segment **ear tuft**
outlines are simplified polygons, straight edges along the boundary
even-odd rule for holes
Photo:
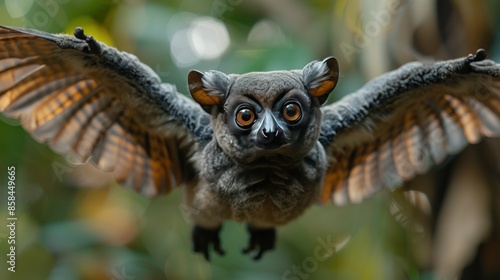
[[[224,96],[225,96],[228,88],[229,82],[229,77],[225,74],[221,72],[212,70],[204,73],[195,70],[191,70],[188,75],[188,80],[189,90],[194,100],[198,103],[204,108],[214,106],[220,105]]]
[[[327,98],[329,94],[335,87],[337,83],[339,75],[339,69],[337,60],[333,57],[329,57],[321,61],[314,61],[308,64],[304,67],[302,71],[303,79],[305,85],[310,95],[319,99],[320,103],[323,103]]]

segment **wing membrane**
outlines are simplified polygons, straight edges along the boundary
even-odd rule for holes
[[[57,152],[70,154],[76,163],[92,162],[99,168],[113,173],[117,181],[147,196],[152,196],[169,192],[172,188],[192,179],[192,167],[187,160],[195,153],[198,145],[204,145],[203,140],[211,138],[211,128],[202,125],[207,123],[208,115],[192,101],[181,96],[172,85],[162,84],[156,74],[133,56],[95,42],[99,47],[93,49],[88,41],[65,35],[54,35],[33,30],[0,27],[0,111],[8,117],[20,119],[23,127],[41,142],[46,142]]]
[[[323,108],[324,118],[320,139],[328,153],[330,164],[323,196],[323,201],[331,197],[336,205],[341,205],[350,202],[358,202],[380,189],[397,187],[406,181],[440,163],[449,155],[459,152],[468,144],[477,143],[483,137],[500,137],[500,66],[492,61],[484,60],[482,53],[465,58],[428,65],[412,63],[377,79],[368,84],[357,92],[336,103]]]

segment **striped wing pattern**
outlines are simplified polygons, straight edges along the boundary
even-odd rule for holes
[[[390,188],[398,187],[404,182],[440,163],[449,155],[459,152],[468,144],[477,143],[483,137],[500,137],[500,67],[492,61],[479,61],[473,70],[481,73],[449,73],[452,66],[445,69],[446,79],[442,79],[440,68],[435,69],[412,65],[381,78],[369,84],[353,95],[325,108],[324,115],[327,124],[336,129],[331,142],[323,140],[327,145],[330,166],[326,175],[322,201],[326,202],[330,197],[335,205],[343,205],[350,202],[358,202],[385,187]],[[386,93],[391,89],[396,88],[395,93]]]
[[[113,172],[117,181],[149,197],[168,192],[174,187],[183,182],[183,159],[190,155],[180,153],[189,153],[194,141],[181,126],[176,127],[175,132],[170,135],[153,130],[143,123],[168,122],[158,115],[167,113],[156,107],[155,114],[138,114],[154,106],[140,105],[132,106],[134,100],[126,98],[125,92],[140,91],[133,87],[133,82],[116,74],[89,70],[86,63],[97,62],[95,56],[71,48],[63,49],[51,40],[32,34],[23,33],[12,29],[0,27],[0,110],[5,116],[19,119],[24,128],[40,142],[48,142],[53,149],[60,153],[69,154],[75,163],[84,163],[90,159],[97,167],[105,171]],[[42,34],[54,39],[58,37],[48,34]],[[114,74],[116,79],[109,79]]]

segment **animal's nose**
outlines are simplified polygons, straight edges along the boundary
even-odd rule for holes
[[[284,144],[283,137],[283,131],[279,128],[277,123],[271,112],[266,110],[264,114],[264,119],[262,125],[259,130],[257,137],[257,146],[267,149],[274,149],[279,147]]]
[[[273,141],[276,136],[277,138],[279,134],[279,130],[276,129],[276,127],[269,128],[265,127],[263,129],[262,127],[261,133],[263,137],[262,140],[263,143],[269,143]]]

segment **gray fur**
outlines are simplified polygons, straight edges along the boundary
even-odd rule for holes
[[[430,65],[417,62],[412,62],[373,80],[357,91],[348,95],[338,102],[322,108],[324,116],[321,129],[320,141],[327,150],[338,134],[345,130],[374,118],[384,119],[392,113],[393,104],[403,97],[410,102],[415,95],[426,93],[426,87],[433,86],[450,86],[451,91],[455,85],[459,89],[460,85],[465,86],[467,82],[476,87],[482,87],[480,80],[500,76],[500,65],[490,60],[473,61],[470,55],[469,57],[435,63]],[[482,79],[477,75],[483,75]]]
[[[324,149],[318,142],[321,120],[320,101],[308,94],[308,88],[314,88],[330,77],[321,77],[328,74],[328,65],[321,62],[313,62],[301,70],[245,73],[241,75],[225,75],[219,72],[210,71],[205,73],[202,78],[203,88],[209,95],[225,93],[218,110],[212,112],[212,124],[215,138],[202,150],[200,158],[200,183],[187,190],[188,196],[193,198],[187,203],[195,210],[192,216],[197,224],[215,228],[225,219],[250,222],[261,227],[271,227],[284,224],[296,218],[318,199],[327,165]],[[265,109],[272,112],[278,128],[287,143],[275,149],[263,149],[256,145],[263,121],[259,116],[264,114]],[[249,132],[239,134],[237,125],[231,125],[234,117],[233,111],[241,104],[258,103],[256,110],[257,119]],[[300,100],[303,112],[303,117],[297,127],[289,126],[281,114],[283,105],[290,100]],[[207,220],[206,212],[212,214]],[[195,85],[201,81],[192,81]]]
[[[229,82],[229,77],[225,74],[219,71],[213,70],[207,72],[203,75],[203,79],[202,79],[204,87],[209,93],[210,91],[210,95],[216,95],[218,96],[225,97],[228,92]]]
[[[143,64],[134,56],[101,44],[92,53],[84,41],[65,35],[53,35],[42,33],[44,38],[54,42],[64,49],[76,49],[80,52],[63,52],[74,65],[95,76],[102,77],[121,94],[120,98],[126,107],[134,110],[134,117],[145,127],[154,132],[183,139],[188,147],[180,150],[184,159],[188,158],[196,176],[186,178],[186,203],[194,210],[191,216],[197,224],[207,227],[216,227],[225,219],[247,221],[259,226],[270,227],[283,224],[297,217],[318,198],[327,164],[324,148],[317,142],[319,136],[321,119],[320,102],[308,95],[308,89],[318,86],[328,72],[326,64],[319,62],[312,63],[302,70],[227,75],[215,70],[204,73],[197,85],[202,84],[207,94],[221,97],[221,105],[213,108],[211,116],[193,102],[177,92],[175,86],[161,83],[159,77],[147,66]],[[255,146],[262,120],[257,121],[251,131],[243,135],[233,132],[226,124],[235,117],[227,112],[243,100],[259,103],[259,108],[271,111],[285,143],[276,149],[265,149]],[[281,115],[284,103],[287,98],[300,99],[303,115],[298,125],[294,127],[287,124]],[[39,32],[31,32],[38,36]]]
[[[327,75],[329,71],[329,69],[325,62],[313,61],[305,66],[303,72],[303,77],[304,83],[308,85],[313,88],[317,87],[321,84],[320,83],[327,79]]]
[[[151,120],[147,115],[165,115],[164,119],[159,119],[157,123],[142,123],[146,126],[150,126],[154,130],[158,130],[168,133],[173,130],[171,124],[184,126],[203,145],[212,138],[212,130],[209,124],[210,117],[201,108],[178,92],[175,86],[171,84],[162,83],[158,75],[147,65],[140,62],[137,57],[129,53],[120,51],[115,48],[99,43],[102,51],[97,55],[88,55],[83,57],[77,53],[68,53],[68,59],[74,61],[75,67],[79,67],[89,72],[96,72],[98,76],[107,77],[109,81],[113,83],[113,87],[119,85],[124,87],[123,94],[128,96],[120,96],[121,100],[125,102],[137,112],[145,115],[143,119]],[[84,51],[87,44],[83,41],[69,35],[54,35],[30,29],[20,28],[20,31],[42,37],[54,42],[63,49],[73,49]]]
[[[164,137],[162,142],[173,156],[168,162],[182,166],[171,166],[167,173],[180,173],[180,181],[186,184],[186,203],[197,226],[217,230],[224,220],[246,221],[257,227],[266,228],[284,224],[298,217],[319,197],[327,169],[339,163],[353,169],[355,157],[346,158],[332,156],[333,147],[343,151],[359,147],[359,142],[372,143],[381,126],[399,116],[394,111],[403,104],[408,108],[419,96],[445,90],[447,94],[463,97],[466,91],[480,94],[475,97],[478,101],[483,93],[498,95],[500,67],[492,61],[484,60],[484,50],[465,58],[428,65],[411,63],[372,81],[355,93],[321,110],[320,107],[336,84],[339,76],[337,61],[331,57],[321,61],[313,61],[300,70],[246,73],[229,75],[216,71],[190,73],[188,79],[190,92],[205,109],[176,91],[175,85],[163,84],[151,68],[141,63],[135,56],[97,42],[77,29],[76,37],[65,35],[53,35],[29,29],[10,29],[1,27],[1,31],[15,37],[23,37],[22,32],[37,36],[40,44],[54,43],[53,52],[37,58],[37,62],[48,67],[62,65],[74,75],[90,77],[104,93],[108,99],[115,99],[119,105],[108,113],[109,123],[101,123],[103,138],[107,140],[107,128],[119,121],[128,129],[129,139],[136,136],[138,128],[147,132],[128,142],[137,141],[139,149],[146,151],[141,161],[148,162],[147,157],[158,156],[158,150],[149,150],[149,137]],[[333,191],[334,201],[348,201],[343,197],[351,194],[351,201],[359,201],[366,193],[362,186],[355,185],[355,191],[349,192],[346,186]],[[38,139],[50,142],[61,122],[54,122],[41,130],[23,124]],[[150,196],[159,194],[150,177],[137,183],[136,190]],[[392,164],[380,172],[390,180],[381,179],[386,187],[409,178],[389,177],[396,168]],[[456,152],[468,142],[449,140],[446,152]],[[13,118],[25,101],[17,101],[3,112]],[[500,134],[500,119],[490,118],[491,135]],[[27,55],[21,51],[13,52],[4,46],[2,56],[6,58]],[[120,180],[133,186],[133,176],[127,174]],[[93,152],[100,155],[99,148],[89,147],[87,157]],[[301,113],[297,119],[286,118],[294,115],[299,109]],[[414,168],[423,172],[429,167],[421,165]],[[127,127],[126,123],[132,120],[136,126]],[[64,151],[72,142],[67,142],[60,151]],[[485,110],[482,114],[488,118],[492,115]],[[367,186],[374,191],[381,186]],[[109,163],[101,166],[112,169]],[[491,78],[496,76],[495,87]],[[36,50],[37,44],[29,46]],[[42,92],[43,97],[51,92]],[[34,103],[41,100],[27,100]]]

